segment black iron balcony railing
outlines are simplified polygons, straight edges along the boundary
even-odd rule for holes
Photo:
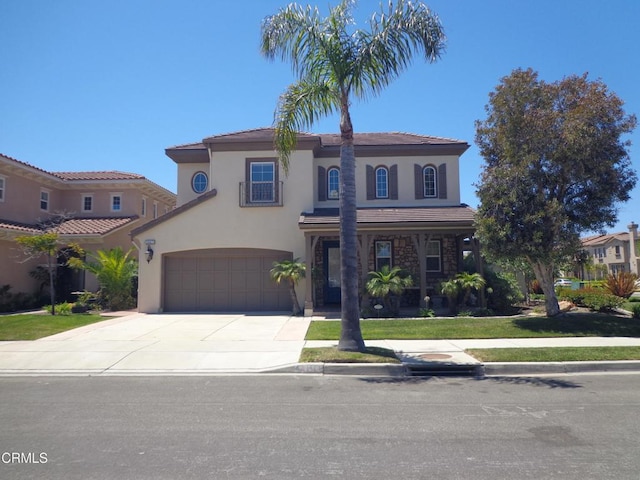
[[[240,182],[239,189],[239,203],[240,207],[262,207],[283,206],[283,182],[279,182]]]

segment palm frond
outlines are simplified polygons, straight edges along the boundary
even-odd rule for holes
[[[370,94],[376,95],[410,65],[415,52],[420,52],[429,63],[437,60],[444,51],[446,38],[439,18],[426,5],[399,0],[394,8],[390,1],[388,11],[375,14],[370,21],[370,31],[357,30],[354,34],[358,48],[357,71],[353,74],[352,87],[355,95],[362,99]]]
[[[274,145],[285,173],[288,173],[290,154],[296,149],[297,133],[311,127],[317,119],[332,114],[339,106],[339,98],[335,88],[326,83],[320,83],[301,81],[291,85],[280,97],[275,115],[275,127]]]

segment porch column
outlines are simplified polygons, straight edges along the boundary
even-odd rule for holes
[[[306,269],[305,274],[305,291],[304,312],[304,316],[312,316],[314,308],[313,295],[314,281],[313,277],[314,255],[315,250],[319,237],[319,236],[308,233],[305,233],[305,265]]]
[[[419,263],[419,293],[420,291],[419,305],[422,307],[428,308],[424,300],[427,294],[426,289],[426,243],[427,241],[424,233],[419,233],[411,236],[418,255]]]
[[[366,291],[365,287],[368,275],[368,258],[371,247],[371,243],[374,237],[366,233],[362,233],[359,237],[358,245],[360,258],[361,272],[361,286],[362,290],[361,305],[360,304],[361,309],[368,306],[368,294]]]

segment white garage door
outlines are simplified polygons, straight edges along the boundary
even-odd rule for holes
[[[167,254],[163,258],[164,292],[164,312],[218,312],[259,311],[291,311],[291,301],[286,284],[277,285],[270,277],[269,271],[273,266],[273,262],[292,259],[291,252],[257,249],[211,249]]]

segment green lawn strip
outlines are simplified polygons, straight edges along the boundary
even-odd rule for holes
[[[462,339],[552,337],[581,336],[609,336],[640,337],[640,319],[636,319],[600,313],[573,313],[554,317],[465,317],[406,320],[402,319],[376,320],[364,320],[360,321],[363,337],[367,340],[390,339]],[[340,321],[313,321],[306,335],[306,340],[338,340],[340,335]]]
[[[465,352],[480,361],[487,362],[558,362],[581,361],[607,361],[640,360],[640,346],[623,346],[621,347],[552,347],[530,348],[504,348],[482,349],[470,349]]]
[[[393,350],[376,347],[366,347],[366,353],[340,351],[335,347],[320,347],[318,348],[306,348],[302,350],[299,362],[304,363],[322,362],[325,363],[401,363],[396,356]]]
[[[0,341],[33,340],[48,336],[82,326],[106,320],[108,318],[95,314],[81,314],[59,315],[54,316],[47,314],[21,314],[17,315],[6,315],[0,316]]]

